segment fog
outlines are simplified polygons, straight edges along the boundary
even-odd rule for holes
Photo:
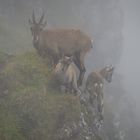
[[[120,63],[119,68],[118,66],[118,71],[123,74],[124,78],[124,79],[123,83],[126,90],[129,95],[130,99],[133,100],[135,108],[137,118],[138,120],[140,117],[140,103],[139,105],[140,96],[139,94],[140,90],[139,81],[138,81],[140,77],[139,73],[140,69],[139,53],[140,49],[139,48],[140,44],[139,39],[140,33],[140,29],[139,24],[140,26],[140,20],[139,13],[140,13],[139,9],[140,1],[136,0],[132,1],[128,0],[129,1],[123,0],[122,3],[124,11],[124,23],[123,34],[124,40],[123,45],[124,43],[124,48]],[[140,122],[139,120],[137,121]]]
[[[105,119],[106,131],[108,139],[129,140],[133,139],[138,140],[140,139],[140,135],[138,131],[140,127],[140,123],[139,119],[140,115],[139,107],[140,109],[139,101],[140,97],[139,93],[140,89],[139,83],[140,75],[139,73],[140,69],[139,54],[140,50],[139,46],[140,46],[139,40],[140,34],[140,21],[139,12],[140,0],[71,0],[5,0],[0,0],[0,19],[2,19],[0,22],[0,40],[2,44],[0,47],[1,50],[10,54],[19,54],[33,49],[28,21],[32,14],[33,9],[34,9],[37,20],[44,10],[45,14],[45,18],[47,21],[47,28],[77,28],[82,30],[92,38],[93,42],[93,48],[91,52],[86,56],[86,67],[87,69],[86,76],[92,71],[103,67],[107,65],[111,64],[115,66],[115,72],[113,77],[113,81],[110,85],[105,83],[105,100],[106,106],[112,106],[111,111],[106,109],[109,114],[105,113]],[[113,124],[116,122],[122,123],[117,127]],[[109,132],[112,128],[112,126],[114,130],[111,135]],[[109,119],[112,117],[112,120]]]
[[[123,41],[124,46],[123,55],[122,54],[119,70],[122,74],[123,72],[124,78],[125,76],[124,81],[127,92],[130,93],[131,96],[138,100],[139,100],[139,93],[140,89],[138,80],[140,77],[139,73],[140,69],[139,54],[139,48],[140,44],[139,39],[140,33],[140,29],[139,25],[140,25],[139,9],[140,1],[136,0],[132,1],[128,0],[129,1],[123,0],[122,5],[123,3],[124,15],[124,26],[123,31],[124,43]]]

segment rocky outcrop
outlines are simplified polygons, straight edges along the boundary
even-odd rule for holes
[[[5,66],[3,71],[0,74],[0,81],[4,86],[1,87],[1,91],[5,91],[4,96],[1,95],[0,101],[1,105],[0,111],[5,113],[1,113],[0,118],[0,122],[3,126],[0,130],[0,135],[2,132],[3,136],[0,136],[0,139],[8,140],[7,137],[14,137],[19,140],[56,140],[102,140],[103,123],[97,110],[97,103],[96,98],[92,103],[88,100],[91,100],[89,93],[85,90],[81,90],[81,96],[76,96],[71,93],[65,93],[58,91],[55,85],[54,88],[52,83],[50,87],[51,76],[51,72],[49,69],[35,53],[29,53],[21,56],[17,56],[10,62]],[[8,126],[13,126],[12,131]]]
[[[58,132],[58,140],[102,140],[103,134],[103,121],[100,116],[100,115],[97,110],[97,102],[95,99],[94,102],[92,104],[89,102],[90,98],[90,96],[88,92],[87,91],[83,91],[81,95],[80,94],[79,99],[81,106],[81,112],[79,117],[79,121],[76,122],[74,121],[70,124],[69,125],[63,124],[63,126]]]

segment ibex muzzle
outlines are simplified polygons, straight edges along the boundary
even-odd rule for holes
[[[33,44],[40,56],[45,56],[50,55],[53,60],[54,64],[57,64],[59,59],[63,58],[62,57],[62,55],[69,56],[73,56],[74,60],[74,62],[80,71],[80,75],[78,81],[78,85],[82,85],[82,83],[86,69],[85,68],[84,62],[85,56],[91,49],[92,47],[92,42],[90,38],[86,34],[79,30],[73,29],[53,29],[55,30],[49,29],[51,30],[47,29],[45,30],[44,28],[46,24],[46,22],[43,22],[44,18],[44,12],[42,15],[39,21],[40,22],[36,22],[35,16],[33,11],[32,20],[33,21],[29,20],[29,22],[31,27],[31,31],[33,36]]]

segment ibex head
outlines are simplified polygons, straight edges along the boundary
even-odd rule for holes
[[[65,66],[69,66],[73,61],[73,56],[67,57],[69,56],[62,56],[62,57],[59,61],[59,63],[61,63]]]
[[[45,27],[47,22],[45,20],[43,23],[44,17],[44,11],[39,21],[38,22],[36,21],[34,12],[33,10],[32,19],[33,20],[29,19],[29,23],[31,31],[31,33],[33,37],[33,43],[36,44],[38,42],[39,36],[41,32],[44,28]]]
[[[108,66],[107,66],[100,71],[101,74],[107,82],[110,82],[108,83],[112,82],[112,77],[114,70],[114,66],[110,65]]]
[[[55,73],[65,72],[63,71],[65,71],[65,69],[66,71],[69,66],[73,61],[73,56],[69,57],[67,56],[63,56],[59,61],[55,68]]]

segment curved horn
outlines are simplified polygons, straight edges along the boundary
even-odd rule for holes
[[[35,23],[36,24],[35,16],[34,11],[33,9],[32,19],[34,24]]]
[[[42,24],[44,17],[44,12],[43,12],[41,17],[39,21],[39,24]]]

